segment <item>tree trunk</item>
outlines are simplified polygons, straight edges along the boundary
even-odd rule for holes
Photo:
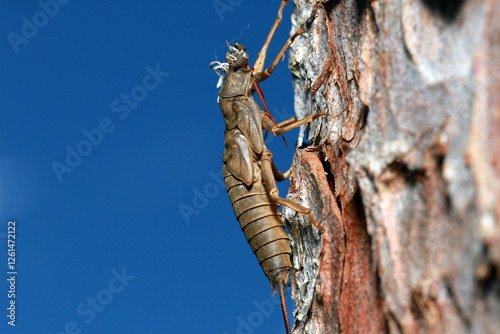
[[[439,0],[319,1],[314,7],[311,1],[295,0],[292,33],[302,25],[307,32],[297,38],[291,48],[290,64],[296,93],[295,108],[299,118],[324,110],[333,116],[320,118],[302,134],[292,170],[289,198],[311,208],[323,231],[311,226],[303,216],[285,208],[284,214],[289,224],[294,257],[293,296],[296,304],[294,333],[500,333],[500,107],[500,2],[492,0]]]

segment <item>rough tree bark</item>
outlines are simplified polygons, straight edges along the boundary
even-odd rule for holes
[[[500,2],[492,0],[358,0],[318,1],[314,7],[312,1],[295,0],[292,32],[302,25],[309,32],[297,38],[291,48],[290,63],[296,96],[295,108],[299,118],[324,110],[337,117],[324,117],[302,134],[292,170],[289,198],[311,208],[324,227],[322,232],[305,222],[302,216],[284,208],[284,214],[289,224],[294,255],[293,296],[296,304],[294,333],[500,333],[500,109]],[[321,85],[316,95],[311,99],[311,93]],[[306,22],[314,14],[314,22]]]

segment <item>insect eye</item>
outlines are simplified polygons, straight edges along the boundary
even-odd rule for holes
[[[239,43],[235,43],[234,46],[236,48],[239,50],[244,51],[246,51],[246,47],[243,45]]]

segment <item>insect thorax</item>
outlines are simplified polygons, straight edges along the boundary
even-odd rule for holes
[[[235,71],[234,69],[230,68],[226,76],[226,79],[223,87],[219,93],[220,98],[225,98],[239,96],[249,96],[249,89],[251,81],[252,70],[248,70],[241,68]]]

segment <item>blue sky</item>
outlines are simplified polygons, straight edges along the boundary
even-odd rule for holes
[[[7,222],[16,220],[16,328],[7,324],[8,284],[6,279],[0,280],[0,333],[284,333],[277,296],[272,300],[270,286],[244,238],[230,206],[227,194],[217,181],[222,164],[224,124],[216,99],[218,76],[207,66],[216,57],[223,61],[226,51],[225,40],[237,41],[247,46],[252,64],[276,16],[281,1],[201,1],[195,2],[157,1],[1,0],[0,5],[0,98],[0,277],[7,278]],[[279,65],[273,76],[261,85],[268,105],[278,120],[293,116],[291,76],[286,62]],[[269,50],[269,63],[289,36],[292,5],[287,5],[282,23]],[[278,137],[268,143],[279,169],[286,170],[292,162],[293,148],[287,149]],[[292,148],[297,135],[296,130],[286,136]],[[194,214],[183,216],[179,208],[191,208]],[[279,188],[283,197],[288,189],[286,183]]]

